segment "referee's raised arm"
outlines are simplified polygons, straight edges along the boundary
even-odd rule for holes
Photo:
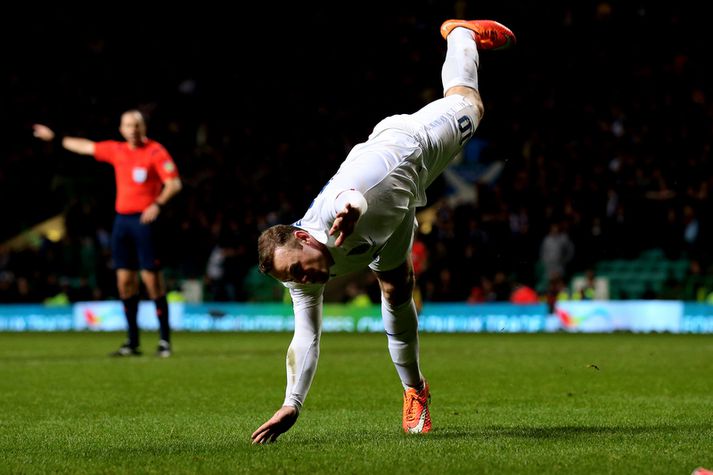
[[[33,135],[41,140],[48,142],[54,142],[58,145],[72,152],[82,155],[94,156],[95,148],[95,142],[88,139],[75,137],[62,136],[57,134],[50,128],[42,124],[33,124]]]

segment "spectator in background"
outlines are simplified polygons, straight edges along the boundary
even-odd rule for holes
[[[505,272],[499,269],[494,275],[493,280],[493,290],[495,294],[495,300],[499,302],[506,302],[510,300],[512,292],[512,284],[509,280]]]
[[[145,119],[139,110],[128,110],[121,115],[119,130],[125,142],[111,140],[96,142],[83,138],[58,135],[50,128],[41,124],[34,124],[34,136],[46,142],[53,142],[70,151],[81,155],[94,156],[96,160],[109,163],[114,167],[117,193],[115,205],[116,215],[113,227],[111,244],[119,294],[123,302],[127,324],[128,340],[111,356],[131,356],[140,355],[139,344],[138,310],[140,299],[139,273],[150,298],[155,302],[160,331],[160,338],[157,351],[159,357],[171,356],[171,335],[164,277],[161,268],[157,226],[162,207],[181,190],[182,184],[174,161],[163,146],[147,137]]]
[[[516,283],[510,297],[510,302],[514,304],[535,304],[539,302],[539,297],[536,291],[532,288],[524,284]]]
[[[695,208],[689,204],[685,204],[683,207],[682,217],[683,221],[683,247],[688,257],[697,257],[699,254],[699,247],[701,242],[700,237],[700,223]]]
[[[556,305],[558,301],[563,301],[570,300],[570,295],[568,287],[564,279],[560,275],[555,275],[548,280],[548,286],[545,295],[545,302],[547,303],[550,314],[555,313]]]
[[[568,274],[568,265],[574,257],[574,245],[567,234],[563,231],[561,222],[554,222],[550,224],[549,231],[542,242],[540,250],[540,258],[543,265],[546,278],[550,280],[557,277],[566,279]]]
[[[585,279],[580,288],[576,289],[575,295],[573,295],[573,300],[594,300],[597,298],[597,294],[596,275],[594,269],[589,268],[585,272]]]

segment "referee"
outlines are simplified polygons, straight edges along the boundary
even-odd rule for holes
[[[111,140],[96,142],[84,138],[61,136],[45,125],[37,124],[33,126],[34,136],[46,142],[55,142],[67,150],[82,155],[92,156],[98,161],[110,163],[114,167],[116,183],[115,219],[112,232],[112,256],[117,278],[117,288],[124,307],[127,324],[128,339],[112,356],[141,356],[137,316],[140,298],[139,291],[139,273],[149,297],[154,301],[160,330],[160,338],[156,355],[160,357],[171,357],[171,335],[166,290],[158,249],[156,224],[163,206],[182,189],[182,185],[177,168],[171,156],[161,144],[148,138],[146,134],[146,121],[139,110],[130,110],[122,113],[119,130],[125,141],[115,141]]]

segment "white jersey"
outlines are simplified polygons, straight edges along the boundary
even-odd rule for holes
[[[411,246],[393,249],[388,245],[392,236],[403,242],[403,237],[393,235],[398,230],[413,235],[415,220],[415,209],[426,204],[426,189],[460,150],[477,125],[474,108],[462,96],[450,96],[433,103],[413,115],[397,115],[386,118],[377,125],[367,141],[354,147],[338,170],[314,200],[304,217],[293,224],[307,231],[316,239],[326,245],[334,260],[334,264],[330,269],[330,277],[338,276],[370,266],[375,270],[389,270],[403,263]],[[364,196],[369,210],[360,218],[353,232],[340,247],[333,246],[337,236],[327,235],[337,214],[338,195],[346,190],[356,190]],[[396,252],[395,256],[384,254],[385,250]],[[403,225],[406,218],[409,222]]]
[[[336,173],[317,196],[304,216],[293,225],[309,232],[315,239],[326,245],[334,261],[330,271],[330,278],[369,267],[376,271],[388,271],[401,265],[410,253],[416,223],[415,209],[426,204],[426,189],[446,167],[472,135],[478,125],[476,108],[462,96],[452,95],[429,104],[412,115],[397,115],[386,118],[377,125],[367,141],[354,147]],[[296,362],[288,357],[287,368],[288,379],[285,404],[300,407],[311,384],[318,355],[318,342],[321,325],[321,309],[324,284],[303,284],[284,282],[291,292],[296,322],[294,345],[299,341],[306,342],[301,351],[293,350],[306,356],[302,362]],[[343,207],[339,200],[339,195],[348,190],[357,190],[366,200],[367,210],[360,218],[352,234],[338,248],[334,244],[337,237],[327,235],[338,213]]]

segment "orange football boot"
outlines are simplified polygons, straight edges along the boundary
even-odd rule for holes
[[[441,26],[440,31],[444,39],[446,38],[454,28],[459,27],[467,28],[475,33],[475,39],[478,50],[500,50],[508,48],[512,46],[516,43],[516,38],[513,32],[505,26],[493,20],[462,20],[453,19],[445,21]]]
[[[430,392],[428,383],[424,380],[423,385],[423,389],[419,391],[414,388],[409,388],[404,392],[403,415],[403,428],[406,433],[426,433],[430,431],[432,426],[430,414],[428,407],[430,400]]]

